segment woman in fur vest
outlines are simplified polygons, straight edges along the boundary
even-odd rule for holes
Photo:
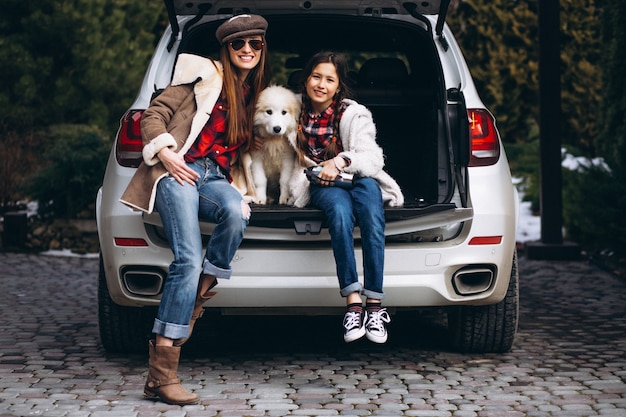
[[[231,261],[242,240],[250,215],[250,206],[243,200],[242,191],[231,184],[240,166],[240,153],[248,149],[252,140],[252,122],[255,99],[260,91],[268,85],[269,73],[266,58],[267,51],[264,37],[268,23],[263,17],[254,15],[237,15],[219,26],[215,34],[221,45],[220,62],[189,54],[179,55],[171,84],[150,104],[141,121],[144,159],[120,200],[133,208],[150,213],[155,206],[160,215],[174,258],[170,266],[152,331],[156,334],[155,340],[149,341],[149,372],[144,392],[147,397],[178,405],[198,403],[198,396],[185,390],[177,376],[180,346],[191,334],[195,321],[203,314],[203,303],[211,297],[218,278],[227,279],[231,276]],[[198,217],[216,223],[204,255]]]
[[[383,151],[376,141],[376,130],[371,113],[367,108],[348,98],[347,65],[345,58],[332,52],[320,52],[312,57],[303,71],[302,80],[302,108],[296,148],[304,165],[321,167],[317,179],[309,185],[303,173],[294,174],[290,188],[296,207],[310,204],[323,210],[327,219],[335,261],[341,295],[346,298],[347,309],[343,321],[345,342],[351,342],[364,336],[376,343],[384,343],[387,339],[386,323],[391,321],[386,309],[382,308],[385,228],[384,205],[401,206],[404,200],[400,187],[383,169],[384,163]],[[364,266],[364,286],[359,282],[354,251],[353,231],[356,224],[360,227]],[[355,175],[352,188],[334,186],[333,181],[343,172]],[[362,295],[366,298],[365,311],[362,306]]]

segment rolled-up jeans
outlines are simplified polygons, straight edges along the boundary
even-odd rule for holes
[[[195,301],[200,274],[204,273],[223,279],[229,279],[231,275],[231,262],[243,238],[249,217],[244,216],[242,196],[229,182],[221,170],[211,158],[204,158],[187,164],[200,175],[195,186],[187,183],[181,185],[171,176],[164,177],[157,185],[155,205],[161,217],[165,233],[174,256],[165,281],[157,316],[152,331],[167,338],[176,339],[188,336],[189,324]],[[208,241],[204,258],[199,218],[215,223],[215,227]]]
[[[317,185],[311,185],[310,191],[312,204],[324,211],[327,220],[340,288],[340,294],[345,297],[354,292],[359,292],[368,298],[381,300],[384,298],[383,287],[385,225],[383,201],[380,188],[377,181],[371,178],[355,178],[353,188],[347,189]],[[360,228],[363,262],[364,286],[359,282],[354,251],[354,243],[353,232],[356,223]]]

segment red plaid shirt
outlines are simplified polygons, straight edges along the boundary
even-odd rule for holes
[[[302,130],[308,141],[308,151],[309,155],[315,162],[319,163],[323,161],[323,151],[335,138],[339,153],[343,150],[342,141],[334,131],[333,125],[335,116],[341,118],[348,105],[345,103],[340,104],[339,113],[335,114],[333,102],[324,112],[318,115],[308,112],[305,120],[302,126]]]
[[[211,117],[190,149],[184,156],[185,162],[192,162],[202,158],[209,157],[218,164],[228,176],[231,164],[236,151],[243,143],[232,145],[228,145],[226,141],[226,109],[220,98],[216,103],[211,114]]]

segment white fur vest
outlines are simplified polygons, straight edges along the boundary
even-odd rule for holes
[[[384,157],[382,148],[376,143],[376,128],[370,111],[364,106],[350,99],[343,100],[349,105],[343,114],[340,124],[340,135],[344,150],[340,155],[348,157],[352,163],[346,168],[345,172],[376,179],[380,186],[385,204],[394,207],[402,206],[404,202],[404,197],[400,188],[396,181],[384,170]],[[290,185],[291,203],[297,207],[305,207],[309,202],[309,183],[300,165],[294,171]],[[297,149],[295,138],[290,138],[292,146]],[[308,160],[308,166],[316,165],[313,161]]]

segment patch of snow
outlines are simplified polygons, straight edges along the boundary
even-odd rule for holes
[[[603,158],[599,157],[594,158],[590,159],[586,157],[575,156],[567,152],[565,148],[561,148],[561,153],[563,157],[561,166],[571,171],[576,171],[584,174],[586,168],[587,169],[593,167],[593,166],[598,167],[607,172],[611,172],[610,168]]]
[[[540,216],[534,215],[531,210],[531,202],[527,201],[520,201],[520,209],[516,237],[516,241],[522,243],[532,241],[537,241],[541,239],[541,220]],[[522,199],[524,193],[520,193],[520,200]]]
[[[99,257],[99,253],[79,254],[73,252],[69,249],[64,249],[60,250],[50,250],[38,253],[41,255],[47,256],[68,257],[76,257],[81,258],[96,259]]]

